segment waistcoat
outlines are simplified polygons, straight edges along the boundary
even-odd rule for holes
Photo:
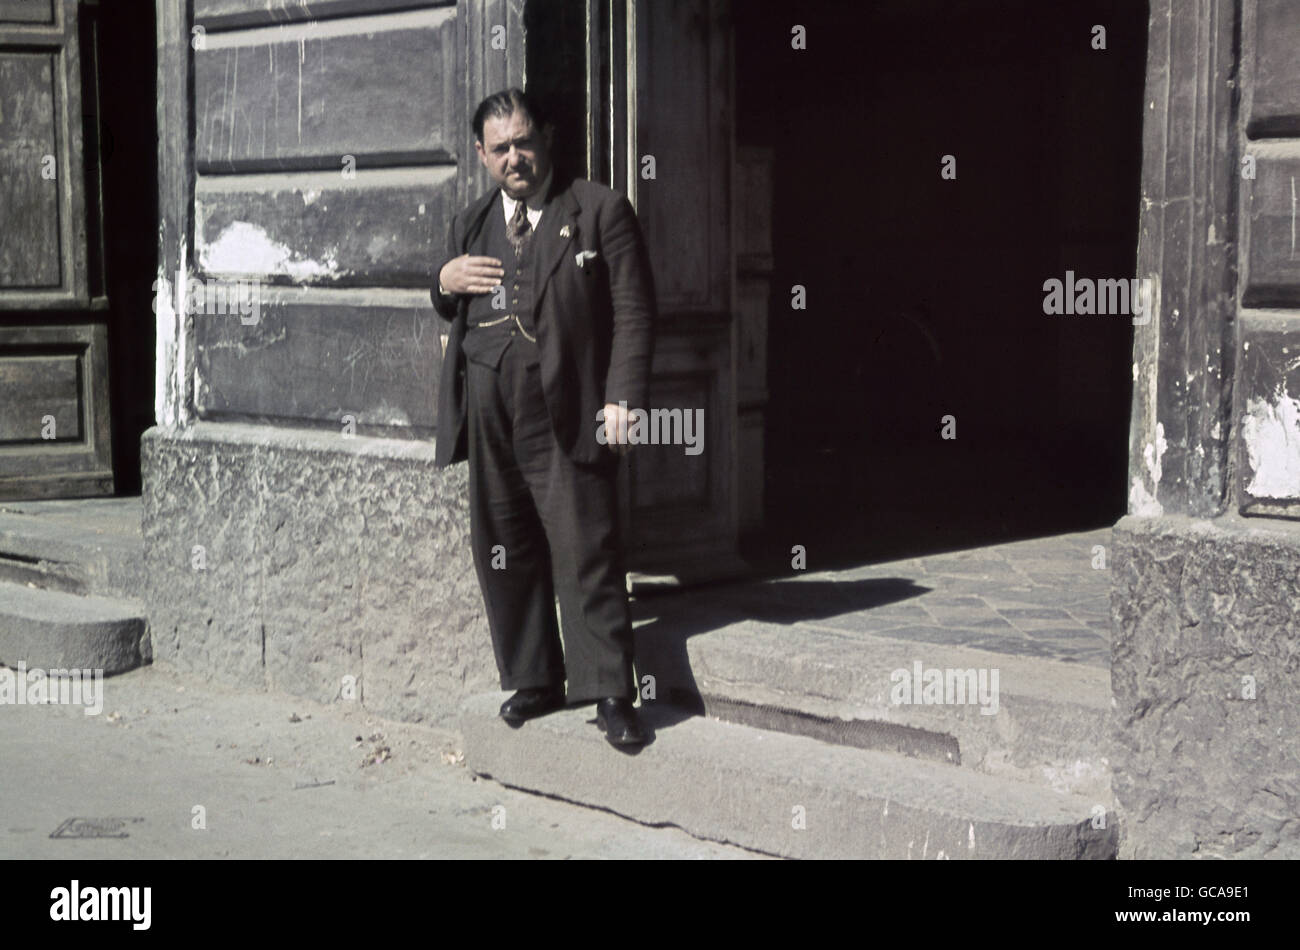
[[[502,282],[504,295],[499,291],[472,296],[468,311],[468,324],[462,347],[467,359],[497,369],[507,348],[516,341],[529,350],[529,361],[538,361],[535,341],[536,332],[533,320],[534,294],[534,277],[533,258],[536,248],[536,234],[532,234],[518,259],[507,237],[503,206],[499,194],[471,253],[495,257],[501,261],[505,272]],[[504,298],[504,308],[492,306]]]

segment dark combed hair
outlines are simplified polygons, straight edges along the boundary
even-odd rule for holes
[[[536,97],[531,96],[519,88],[509,88],[487,97],[479,104],[474,114],[472,124],[476,139],[482,142],[484,124],[490,118],[507,118],[519,109],[529,117],[535,129],[540,130],[549,122],[543,107]]]

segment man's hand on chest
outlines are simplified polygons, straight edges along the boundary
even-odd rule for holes
[[[492,292],[504,280],[505,272],[499,259],[487,256],[463,254],[445,263],[439,274],[439,290],[445,294],[483,294]]]

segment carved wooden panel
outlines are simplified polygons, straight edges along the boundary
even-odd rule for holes
[[[0,51],[0,221],[0,288],[58,288],[63,272],[59,239],[60,186],[57,123],[56,55],[40,52]]]
[[[75,494],[111,493],[113,484],[106,380],[107,364],[107,333],[104,324],[82,324],[38,326],[0,326],[0,496],[25,498]]]
[[[1253,54],[1253,77],[1244,93],[1250,104],[1248,133],[1253,137],[1276,136],[1300,136],[1300,57],[1297,53],[1297,44],[1300,40],[1300,5],[1291,0],[1256,0],[1252,5],[1253,25],[1248,28],[1243,38],[1246,51]]]
[[[729,306],[729,186],[731,127],[729,32],[724,12],[727,5],[716,0],[640,0],[637,6],[636,33],[637,103],[636,207],[644,229],[654,271],[659,305],[662,312],[724,309]]]
[[[0,23],[19,23],[48,24],[53,22],[55,11],[54,5],[57,0],[0,0]]]

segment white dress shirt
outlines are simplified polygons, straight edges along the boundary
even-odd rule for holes
[[[526,198],[526,214],[531,230],[535,232],[543,210],[554,170],[548,172],[540,187],[531,195]],[[502,194],[503,208],[507,225],[514,216],[518,200],[510,197],[503,189]]]

